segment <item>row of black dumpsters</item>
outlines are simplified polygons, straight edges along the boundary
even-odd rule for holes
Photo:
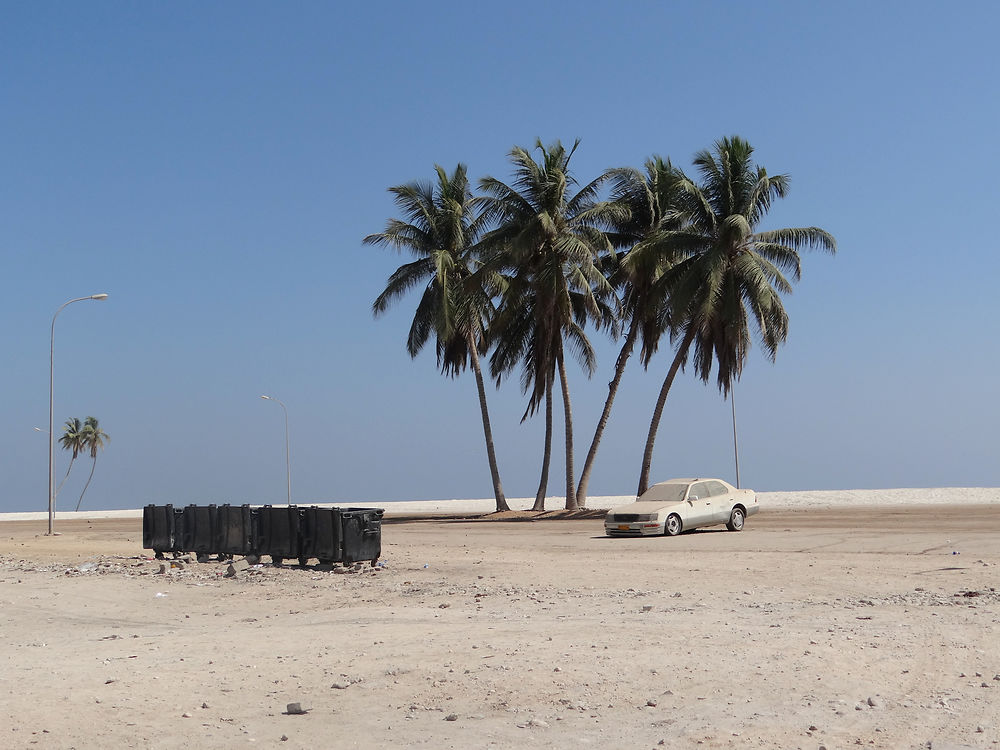
[[[303,566],[313,559],[324,565],[340,562],[346,564],[369,561],[374,567],[381,553],[381,522],[384,510],[376,508],[332,508],[288,506],[212,505],[189,505],[180,509],[167,505],[146,505],[143,510],[143,546],[156,552],[156,559],[163,559],[167,552],[177,556],[184,553],[195,553],[199,562],[207,562],[215,554],[224,559],[239,555],[256,565],[266,554],[276,566],[288,559],[296,559]]]

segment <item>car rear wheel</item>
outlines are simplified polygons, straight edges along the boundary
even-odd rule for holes
[[[664,527],[664,533],[668,536],[676,536],[680,534],[682,530],[682,523],[680,517],[676,514],[670,514],[666,520]]]
[[[742,509],[737,507],[732,510],[731,516],[729,521],[727,524],[727,529],[731,531],[742,531],[744,525],[745,517],[744,511]]]

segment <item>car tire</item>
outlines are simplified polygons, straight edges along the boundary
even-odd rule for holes
[[[683,525],[681,519],[677,514],[672,513],[667,518],[664,525],[664,534],[668,536],[677,536],[683,531]]]
[[[737,507],[732,510],[729,522],[727,524],[727,530],[738,532],[743,530],[745,519],[745,513],[741,508]]]

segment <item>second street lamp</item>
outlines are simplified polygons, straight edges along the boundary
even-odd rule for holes
[[[50,372],[49,395],[49,431],[48,478],[48,528],[47,535],[53,535],[53,523],[55,510],[54,430],[53,406],[54,402],[54,334],[56,318],[63,309],[70,304],[81,301],[92,300],[106,300],[109,295],[105,293],[101,293],[84,297],[72,299],[61,305],[53,316],[50,335]]]
[[[290,477],[290,459],[289,442],[288,415],[286,406],[278,399],[274,397],[266,395],[261,395],[261,399],[274,401],[282,407],[285,417],[285,432],[286,454],[287,499],[288,505],[291,505]]]

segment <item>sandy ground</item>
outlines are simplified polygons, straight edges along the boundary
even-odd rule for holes
[[[0,748],[379,748],[592,747],[611,748],[1000,748],[1000,504],[765,510],[750,519],[743,534],[710,529],[673,538],[607,539],[600,519],[494,523],[440,519],[385,523],[382,565],[350,573],[265,565],[226,579],[224,563],[190,564],[164,573],[141,547],[140,526],[133,518],[60,521],[61,536],[46,537],[44,521],[0,521],[0,628],[2,643]],[[309,710],[303,716],[284,713],[292,701]]]

